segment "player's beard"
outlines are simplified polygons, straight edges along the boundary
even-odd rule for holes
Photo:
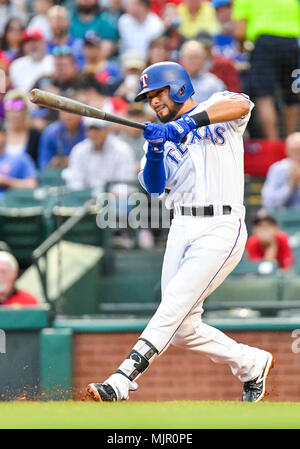
[[[180,103],[173,102],[173,106],[171,110],[169,106],[165,106],[168,108],[169,113],[166,115],[162,116],[162,117],[157,114],[157,118],[163,123],[167,123],[176,119],[182,106],[182,104]]]

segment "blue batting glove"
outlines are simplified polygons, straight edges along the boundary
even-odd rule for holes
[[[165,136],[165,126],[158,124],[150,122],[144,122],[144,124],[148,126],[146,128],[143,132],[143,135],[146,140],[151,144],[155,146],[163,146],[166,141]]]
[[[171,141],[175,143],[180,143],[183,139],[191,130],[195,129],[199,126],[195,120],[190,116],[188,114],[184,114],[180,119],[168,123],[164,126],[165,130],[165,138],[167,141]]]

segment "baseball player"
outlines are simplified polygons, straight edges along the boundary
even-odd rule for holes
[[[194,92],[188,73],[180,64],[169,62],[152,64],[141,74],[141,90],[135,101],[147,100],[162,124],[146,122],[147,126],[144,132],[145,141],[145,155],[139,175],[140,182],[151,195],[162,195],[166,188],[170,191],[165,204],[175,212],[169,232],[163,264],[161,284],[162,300],[154,315],[127,357],[113,374],[102,383],[90,383],[87,389],[89,395],[96,401],[115,401],[129,399],[129,392],[138,389],[136,381],[154,361],[159,356],[167,349],[170,344],[205,354],[214,362],[227,364],[233,373],[243,384],[242,401],[259,402],[265,395],[267,377],[274,363],[273,356],[266,351],[238,343],[218,330],[202,322],[201,318],[204,299],[217,288],[237,265],[243,254],[247,237],[243,199],[244,180],[242,136],[254,105],[246,95],[226,91],[214,94],[205,102],[197,104],[191,98]]]

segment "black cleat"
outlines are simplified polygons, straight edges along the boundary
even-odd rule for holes
[[[115,392],[111,386],[107,384],[99,383],[92,383],[88,385],[87,390],[88,395],[95,401],[106,402],[110,402],[117,401],[117,397]]]
[[[244,383],[244,387],[242,397],[242,402],[258,402],[262,400],[266,393],[266,385],[267,379],[271,369],[274,367],[274,360],[273,355],[269,354],[266,364],[262,372],[258,377],[254,379]]]

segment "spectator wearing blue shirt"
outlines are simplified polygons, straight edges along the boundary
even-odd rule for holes
[[[0,121],[0,197],[3,196],[8,188],[16,188],[20,189],[33,188],[37,187],[37,173],[33,162],[31,158],[26,152],[18,155],[10,155],[5,152],[6,138],[6,132],[3,121]]]
[[[84,39],[86,32],[93,29],[105,42],[104,49],[105,47],[105,55],[108,56],[112,53],[118,40],[119,36],[117,22],[113,16],[109,12],[103,11],[100,9],[98,0],[76,0],[75,5],[75,9],[72,15],[70,31],[71,35],[80,39]]]
[[[68,166],[68,158],[72,147],[86,138],[85,129],[80,116],[79,116],[62,111],[59,112],[59,120],[52,123],[42,133],[40,141],[38,159],[38,166],[40,170],[50,165],[54,167],[64,167]]]
[[[53,54],[56,47],[68,47],[71,49],[72,53],[77,65],[78,69],[81,70],[83,66],[84,62],[83,49],[83,43],[82,39],[75,38],[69,33],[70,21],[69,15],[67,9],[59,5],[55,5],[49,9],[48,13],[48,17],[53,37],[52,40],[47,42],[47,53]]]
[[[300,132],[296,132],[289,135],[286,140],[286,148],[287,158],[281,160],[271,165],[268,171],[266,180],[262,190],[262,204],[266,209],[287,208],[300,209]]]

